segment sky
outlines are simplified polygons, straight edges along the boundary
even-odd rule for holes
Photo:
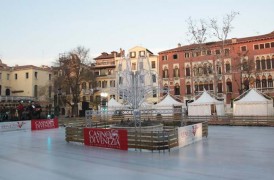
[[[228,38],[238,38],[270,33],[274,30],[274,0],[160,0],[0,0],[0,60],[9,66],[22,65],[33,65],[37,66],[46,65],[50,66],[58,59],[59,53],[67,52],[78,46],[83,46],[90,49],[90,57],[93,58],[98,56],[103,52],[117,51],[121,48],[127,51],[131,48],[137,46],[143,46],[156,54],[161,51],[177,47],[178,42],[184,45],[189,44],[187,34],[187,25],[186,20],[190,17],[195,20],[204,19],[215,18],[221,21],[223,16],[233,11],[240,13],[233,22],[233,29]]]

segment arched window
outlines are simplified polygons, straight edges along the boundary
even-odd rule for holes
[[[252,77],[251,75],[250,80],[249,82],[251,87],[253,88],[254,86],[255,80],[253,76]]]
[[[250,89],[249,88],[249,79],[246,77],[245,76],[243,83],[245,91],[246,90]]]
[[[198,75],[198,69],[196,65],[195,65],[193,69],[193,73],[195,77],[196,76]]]
[[[203,73],[204,75],[208,74],[208,71],[207,64],[204,64],[203,67]]]
[[[266,64],[265,57],[263,55],[261,60],[262,70],[265,70],[266,68]]]
[[[259,57],[257,57],[256,60],[256,70],[260,70],[261,69],[261,65]]]
[[[205,81],[204,84],[204,88],[205,90],[209,90],[209,85],[207,81]]]
[[[97,87],[101,87],[101,81],[98,81]]]
[[[212,69],[212,65],[213,64],[209,63],[208,68],[208,73],[211,74],[212,74],[213,70]]]
[[[186,76],[190,76],[190,67],[188,65],[186,68]]]
[[[191,94],[191,86],[190,82],[187,82],[186,85],[186,94],[189,94],[187,95]]]
[[[86,82],[83,82],[82,85],[82,89],[86,89]]]
[[[163,71],[163,78],[168,78],[168,70],[166,66]]]
[[[167,95],[168,91],[168,85],[166,83],[163,88],[163,96]]]
[[[178,83],[176,83],[175,86],[174,91],[175,91],[174,95],[180,95],[180,87]]]
[[[213,81],[210,81],[209,86],[209,90],[212,91],[213,91]]]
[[[256,79],[256,88],[261,88],[261,81],[259,76],[257,76]]]
[[[228,78],[226,81],[227,89],[226,87],[227,91],[228,92],[232,92],[232,83],[230,79]]]
[[[272,76],[270,74],[268,77],[268,87],[271,88],[273,87],[273,83]]]
[[[267,57],[266,61],[267,69],[271,69],[271,63],[270,56],[267,56]]]
[[[223,91],[222,85],[222,81],[218,81],[218,93],[222,93]]]
[[[198,68],[198,74],[200,77],[203,73],[203,69],[202,65],[199,65]]]
[[[227,61],[225,65],[226,73],[229,73],[231,68],[230,67],[230,63]]]
[[[267,88],[267,83],[266,78],[263,74],[262,79],[262,88]]]
[[[6,89],[6,96],[10,96],[10,89]]]
[[[274,69],[274,55],[272,55],[272,60],[271,58],[272,65],[272,69]]]
[[[198,90],[198,83],[196,81],[194,84],[195,92],[198,92],[199,88]]]
[[[203,82],[201,80],[199,83],[199,91],[203,91]]]
[[[179,77],[180,76],[179,73],[179,67],[178,69],[177,65],[173,71],[173,77]]]

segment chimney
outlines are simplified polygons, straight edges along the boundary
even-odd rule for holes
[[[182,44],[178,43],[178,47],[181,47],[181,45]]]

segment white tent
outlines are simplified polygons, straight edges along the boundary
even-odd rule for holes
[[[115,100],[116,99],[111,98],[108,103],[107,105],[108,109],[108,111],[113,111],[122,109],[125,107],[120,103]]]
[[[254,89],[250,89],[240,96],[235,99],[233,105],[233,115],[240,116],[265,116],[274,115],[273,104],[273,99]]]
[[[173,112],[180,113],[181,113],[185,111],[185,108],[184,103],[179,102],[174,99],[171,95],[167,94],[162,101],[161,100],[158,104],[154,105],[154,108],[160,110],[158,109],[166,110],[165,112],[163,111],[164,114],[167,113],[166,115],[171,114],[175,113]]]
[[[224,102],[222,101],[220,101],[211,96],[205,89],[204,91],[200,97],[198,99],[193,102],[188,104],[188,115],[191,116],[207,116],[216,114],[217,115],[224,115],[225,113],[224,106]]]

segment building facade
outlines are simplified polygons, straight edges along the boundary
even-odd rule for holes
[[[244,91],[250,88],[256,88],[274,98],[273,78],[274,74],[274,32],[268,34],[257,36],[242,38],[237,38],[229,39],[224,42],[213,42],[201,44],[194,44],[183,46],[178,45],[178,47],[176,48],[159,52],[159,73],[162,80],[161,86],[169,90],[173,94],[186,103],[192,100],[205,89],[209,91],[220,99],[223,99],[229,108],[232,100],[238,96]]]

